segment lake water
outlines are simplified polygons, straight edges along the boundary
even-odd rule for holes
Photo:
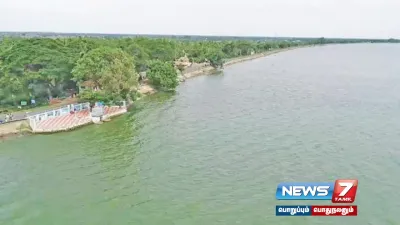
[[[32,136],[0,142],[0,225],[121,225],[130,224],[153,225],[318,225],[399,225],[400,195],[398,191],[400,187],[400,45],[380,44],[358,44],[353,45],[334,45],[293,50],[226,68],[223,75],[197,77],[182,84],[175,95],[158,94],[140,101],[132,112],[101,125],[93,125],[68,133]],[[275,200],[276,185],[284,181],[333,181],[338,178],[359,178],[359,188],[355,204],[359,206],[359,217],[275,217],[275,205],[283,203]],[[330,201],[285,201],[283,204],[330,204]]]

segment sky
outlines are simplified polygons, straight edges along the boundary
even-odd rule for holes
[[[355,38],[400,38],[400,0],[229,0],[86,0],[0,0],[0,31],[28,31],[90,33],[157,34],[192,35],[206,35],[292,37],[332,37]]]

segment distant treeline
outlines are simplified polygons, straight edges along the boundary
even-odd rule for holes
[[[146,38],[167,39],[187,40],[198,41],[235,41],[239,40],[254,41],[285,41],[283,40],[292,41],[314,41],[321,38],[305,37],[272,37],[250,36],[214,36],[192,35],[161,35],[139,34],[112,34],[90,33],[67,33],[45,32],[0,32],[0,39],[7,37],[16,37],[39,38],[68,38],[77,37],[110,38],[135,38],[142,37]],[[351,42],[355,43],[366,42],[378,43],[393,42],[400,43],[400,40],[391,38],[389,39],[379,39],[345,38],[325,38],[331,41],[342,43],[346,43]]]
[[[38,103],[45,102],[54,97],[66,97],[72,92],[79,92],[81,86],[86,87],[85,91],[78,94],[82,99],[89,100],[101,99],[105,101],[114,101],[128,98],[135,99],[140,72],[146,72],[149,81],[157,88],[171,90],[178,86],[177,71],[173,64],[175,60],[185,55],[193,62],[199,63],[206,62],[217,68],[221,67],[226,59],[296,46],[339,43],[376,42],[398,42],[398,40],[328,39],[323,38],[297,39],[282,39],[278,40],[268,39],[258,40],[250,38],[239,40],[224,40],[208,37],[193,37],[179,36],[182,38],[156,38],[152,37],[118,38],[121,36],[105,37],[55,37],[55,33],[51,38],[11,37],[4,37],[0,42],[0,107],[14,106],[34,98]]]

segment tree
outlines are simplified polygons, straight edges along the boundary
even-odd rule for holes
[[[209,51],[206,56],[206,57],[209,61],[211,65],[212,66],[217,69],[220,68],[222,68],[224,63],[224,56],[223,52],[219,49],[211,49],[213,50],[209,50]]]
[[[159,60],[154,60],[149,62],[149,69],[147,72],[147,76],[151,83],[155,86],[160,88],[169,90],[174,89],[176,88],[179,83],[178,80],[178,75],[172,63],[168,62],[163,62]]]
[[[135,43],[128,45],[125,49],[126,52],[134,57],[135,63],[135,68],[137,72],[141,72],[146,71],[147,67],[147,62],[150,58],[150,56],[145,52],[144,48],[137,44],[138,43]]]
[[[77,61],[76,65],[72,72],[75,80],[79,82],[86,81],[90,81],[94,82],[97,88],[103,91],[107,94],[117,98],[119,97],[126,98],[129,93],[135,89],[138,83],[138,75],[134,67],[134,58],[120,49],[107,47],[101,47],[90,51]]]
[[[6,74],[14,74],[25,79],[25,84],[29,85],[33,83],[43,85],[47,92],[49,100],[53,97],[53,92],[57,89],[63,89],[65,83],[69,82],[72,76],[70,72],[79,56],[80,55],[69,50],[74,48],[66,48],[63,43],[66,43],[56,39],[42,39],[38,38],[28,39],[20,39],[8,39],[3,42],[0,51],[0,57],[2,60],[2,65],[1,70]]]

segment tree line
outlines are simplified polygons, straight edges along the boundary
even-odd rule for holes
[[[77,94],[81,98],[87,100],[94,100],[115,101],[135,97],[140,77],[139,73],[146,72],[148,79],[155,87],[165,90],[172,90],[178,85],[177,72],[173,61],[183,56],[187,56],[191,62],[200,63],[207,62],[215,68],[221,67],[226,59],[279,49],[305,45],[358,42],[353,40],[332,40],[323,38],[306,40],[270,41],[233,40],[225,41],[192,41],[173,39],[158,39],[141,37],[133,38],[112,38],[114,39],[83,37],[61,38],[31,38],[9,37],[0,40],[0,107],[7,107],[19,105],[21,101],[28,101],[33,98],[38,103],[46,103],[51,98],[68,96],[73,92],[78,92],[79,86],[89,81],[92,88]]]

